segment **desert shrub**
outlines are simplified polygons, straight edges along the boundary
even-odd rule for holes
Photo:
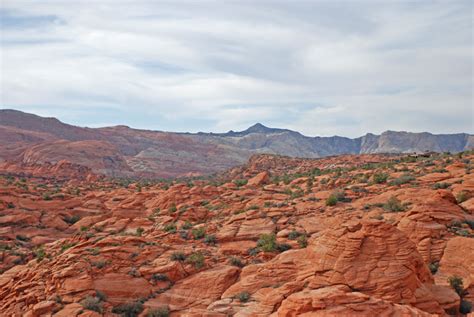
[[[177,210],[177,208],[175,204],[172,204],[168,209],[169,212],[172,213],[176,212]]]
[[[166,232],[175,233],[177,228],[176,229],[176,225],[173,223],[165,225],[164,230]]]
[[[160,281],[168,281],[169,279],[167,275],[166,274],[162,274],[156,273],[158,274],[153,274],[151,278],[151,280],[155,282]]]
[[[288,235],[288,239],[292,240],[296,240],[300,235],[301,237],[301,233],[295,230],[291,231]]]
[[[202,253],[200,252],[194,252],[196,253],[192,253],[186,260],[186,262],[191,264],[197,269],[199,269],[203,267],[205,262],[205,259]]]
[[[448,281],[452,289],[453,288],[456,292],[461,298],[464,294],[464,290],[463,281],[461,277],[455,275],[453,276],[448,277]]]
[[[234,256],[229,259],[229,264],[234,265],[232,266],[243,267],[244,265],[241,260],[240,258]]]
[[[252,205],[247,208],[249,210],[258,210],[259,208],[259,206],[257,205]]]
[[[83,299],[80,303],[85,309],[93,311],[100,313],[102,313],[103,307],[100,299],[96,297],[88,296],[87,297]]]
[[[11,209],[14,208],[15,208],[15,206],[13,202],[8,202],[7,204],[7,208]]]
[[[72,247],[76,245],[76,243],[66,243],[61,246],[61,250],[60,252],[62,253]]]
[[[251,297],[249,292],[245,291],[242,292],[237,295],[237,299],[238,298],[240,302],[248,302],[250,298]]]
[[[387,173],[379,172],[381,173],[375,173],[372,178],[373,182],[376,184],[381,184],[386,182],[389,176]]]
[[[34,254],[37,259],[38,262],[43,260],[45,258],[46,254],[46,253],[43,247],[41,245],[40,247],[35,250],[34,249]]]
[[[206,235],[204,238],[204,242],[209,245],[215,245],[217,243],[217,239],[215,235]]]
[[[138,236],[142,236],[143,232],[144,232],[144,228],[140,227],[139,226],[136,230],[136,235]]]
[[[449,183],[443,182],[438,182],[440,183],[436,183],[431,187],[434,189],[446,189],[450,187],[451,185]]]
[[[276,251],[277,247],[276,238],[275,234],[262,234],[257,242],[257,247],[261,250],[265,252],[271,252]]]
[[[336,205],[338,201],[336,196],[332,194],[326,199],[326,206],[334,206]]]
[[[193,228],[192,231],[193,238],[196,240],[202,239],[205,235],[205,228],[203,227],[199,228]]]
[[[102,292],[98,290],[96,290],[96,294],[95,297],[99,299],[101,301],[105,301],[107,300],[107,296]]]
[[[250,256],[254,256],[258,254],[260,250],[259,249],[258,247],[254,248],[249,248],[248,251],[247,251]]]
[[[172,253],[170,258],[173,262],[174,261],[182,262],[186,260],[186,255],[182,252],[177,251]]]
[[[383,206],[384,210],[391,212],[400,212],[405,210],[405,208],[402,204],[401,201],[394,196],[393,196],[389,198],[389,199]]]
[[[140,301],[136,301],[136,302],[127,303],[117,306],[112,309],[112,313],[119,314],[124,317],[137,317],[143,310],[143,305]]]
[[[468,193],[465,191],[461,191],[456,195],[456,199],[458,203],[462,203],[469,199]]]
[[[463,314],[467,314],[471,312],[472,310],[472,303],[469,301],[462,299],[460,305],[460,307],[459,312]]]
[[[297,241],[298,245],[302,248],[306,248],[308,244],[306,235],[302,235],[298,237]]]
[[[17,240],[27,242],[31,240],[31,239],[26,236],[19,234],[20,235],[16,235],[16,238]]]
[[[439,262],[431,262],[428,266],[432,274],[435,274],[438,270],[439,266]]]
[[[291,249],[291,245],[284,243],[278,243],[276,248],[278,252],[284,252]]]
[[[170,313],[169,308],[167,307],[162,307],[160,308],[152,309],[148,311],[147,316],[148,317],[168,317]]]
[[[71,225],[75,223],[81,219],[82,218],[78,215],[75,215],[71,216],[67,216],[62,219],[67,223]]]
[[[92,262],[91,261],[91,265],[92,265],[98,268],[99,269],[101,269],[105,267],[106,265],[107,267],[108,262],[103,260],[98,261]]]
[[[465,220],[464,222],[472,229],[474,230],[474,220]]]
[[[237,179],[233,181],[236,186],[240,187],[245,185],[249,182],[248,181],[247,179]]]
[[[408,174],[405,174],[401,176],[397,178],[396,178],[389,182],[389,185],[394,186],[398,186],[412,182],[416,178]]]

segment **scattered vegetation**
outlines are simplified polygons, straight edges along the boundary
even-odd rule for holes
[[[141,301],[137,301],[129,303],[128,303],[117,306],[112,309],[112,313],[119,314],[124,317],[137,317],[143,310],[144,309],[143,304]]]
[[[249,182],[248,181],[247,179],[237,179],[233,181],[236,186],[240,187],[245,185]]]
[[[215,235],[206,235],[204,238],[204,242],[209,245],[215,245],[217,243],[217,239]]]
[[[372,178],[373,183],[377,184],[381,184],[386,183],[387,180],[389,176],[388,174],[383,172],[378,172],[380,173],[375,173]]]
[[[405,174],[401,176],[390,181],[389,184],[391,186],[399,186],[405,184],[410,183],[416,179],[416,178],[409,174]]]
[[[467,192],[465,191],[461,191],[456,195],[456,199],[459,204],[464,202],[468,200],[469,198],[469,196]]]
[[[205,228],[203,227],[199,227],[201,228],[193,228],[192,231],[192,235],[195,240],[198,240],[204,238],[205,234]]]
[[[103,309],[103,306],[101,301],[99,298],[90,296],[85,297],[80,303],[85,309],[97,312],[98,313],[102,313]]]
[[[463,281],[461,277],[455,275],[453,276],[448,277],[448,281],[450,285],[459,296],[462,297],[464,294],[464,290]]]
[[[229,264],[230,264],[234,266],[240,267],[244,267],[244,265],[241,259],[237,257],[233,256],[229,259]]]
[[[188,258],[187,256],[186,262],[191,264],[197,269],[204,267],[205,261],[204,255],[200,252],[194,252],[196,253],[192,253]]]
[[[237,296],[237,297],[239,301],[244,303],[249,301],[251,296],[250,297],[250,293],[246,291],[244,291],[240,293]]]
[[[184,262],[186,260],[186,256],[183,252],[177,251],[172,253],[170,259],[173,261]]]
[[[428,267],[429,267],[430,270],[433,275],[437,273],[439,266],[439,262],[431,262]]]
[[[399,199],[394,196],[391,196],[388,201],[383,205],[383,209],[390,212],[398,212],[405,211],[406,209]]]
[[[166,232],[172,233],[176,233],[177,228],[175,224],[173,223],[165,225],[164,230]]]
[[[170,315],[170,311],[168,307],[162,307],[160,308],[152,309],[148,311],[147,316],[148,317],[167,317]]]

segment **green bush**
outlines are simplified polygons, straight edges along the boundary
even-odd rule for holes
[[[248,181],[247,179],[238,179],[233,181],[236,186],[240,187],[245,185],[249,182]]]
[[[453,276],[448,277],[448,281],[452,289],[453,288],[456,292],[461,298],[464,294],[464,290],[463,281],[461,277],[455,275]]]
[[[46,254],[46,253],[43,247],[42,246],[38,248],[34,251],[35,258],[36,257],[38,262],[42,261],[45,258]]]
[[[143,232],[144,232],[144,228],[140,227],[139,226],[136,230],[136,235],[138,236],[142,236]]]
[[[460,307],[459,312],[463,314],[467,314],[471,312],[472,310],[472,303],[469,301],[465,301],[467,300],[462,299],[460,305]]]
[[[238,298],[240,302],[248,302],[250,300],[250,296],[251,297],[249,292],[245,291],[242,292],[237,295],[237,299]]]
[[[112,313],[119,314],[124,317],[137,317],[144,310],[142,302],[138,301],[135,302],[133,302],[124,304],[117,306],[112,309]]]
[[[302,235],[298,237],[297,241],[298,245],[302,248],[306,248],[308,244],[306,235]]]
[[[167,275],[166,274],[162,274],[156,273],[158,274],[153,274],[151,278],[151,280],[155,282],[158,281],[168,281],[169,279]]]
[[[96,290],[96,294],[95,297],[99,299],[101,301],[105,301],[107,300],[107,296],[102,292],[98,290]]]
[[[202,239],[205,235],[205,228],[203,227],[199,228],[193,228],[192,231],[193,238],[196,240]]]
[[[165,225],[164,230],[166,232],[175,233],[177,229],[176,225],[173,223]]]
[[[232,266],[243,267],[244,265],[240,258],[234,257],[234,256],[229,259],[229,264],[234,265]]]
[[[200,252],[196,252],[192,254],[186,259],[186,262],[191,264],[197,269],[199,269],[203,267],[205,262],[205,259],[202,253]]]
[[[431,187],[434,189],[446,189],[450,187],[451,185],[449,183],[443,182],[438,182],[440,183],[436,183]]]
[[[182,262],[186,260],[186,256],[183,252],[177,251],[172,253],[170,258],[173,262],[174,261]]]
[[[336,196],[332,194],[326,199],[326,206],[335,206],[337,204],[338,200]]]
[[[209,245],[215,245],[217,243],[217,239],[215,235],[206,235],[204,238],[204,242]]]
[[[462,203],[469,199],[469,196],[467,192],[465,191],[461,191],[456,195],[456,199],[458,203]]]
[[[172,213],[176,212],[177,210],[177,208],[175,204],[172,204],[168,209],[169,212]]]
[[[257,242],[257,247],[261,250],[265,252],[272,252],[277,250],[277,247],[276,238],[275,234],[262,234]]]
[[[292,240],[296,240],[297,238],[301,236],[301,233],[295,230],[292,230],[288,235],[288,239]]]
[[[394,196],[393,196],[389,198],[389,199],[383,206],[384,210],[391,212],[400,212],[405,210],[405,208],[402,204],[401,201]]]
[[[67,216],[62,219],[67,223],[71,225],[75,223],[81,219],[82,218],[78,215],[75,215],[71,216]]]
[[[436,274],[436,273],[438,270],[439,266],[439,262],[431,262],[428,267],[429,267],[430,270],[432,274]]]
[[[85,309],[97,312],[98,313],[102,313],[103,309],[103,307],[100,299],[95,297],[89,296],[85,297],[80,303]]]
[[[291,245],[284,243],[278,243],[277,246],[277,251],[280,252],[284,252],[291,249]]]
[[[161,307],[163,308],[158,308],[149,310],[147,314],[147,317],[168,317],[170,313],[169,308],[167,307]]]
[[[373,182],[376,184],[381,184],[386,182],[389,176],[387,173],[386,173],[380,172],[382,173],[375,173],[372,178]]]
[[[416,178],[408,174],[405,174],[389,182],[389,185],[394,186],[398,186],[412,182]]]

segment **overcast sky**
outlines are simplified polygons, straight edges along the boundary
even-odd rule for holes
[[[268,126],[293,129],[308,135],[338,135],[356,137],[368,132],[379,133],[386,130],[427,131],[435,133],[474,132],[473,75],[473,6],[472,1],[269,1],[123,1],[117,0],[67,1],[0,0],[1,53],[0,108],[11,108],[58,118],[68,123],[90,127],[123,124],[139,128],[173,131],[215,131],[242,130],[258,121]]]

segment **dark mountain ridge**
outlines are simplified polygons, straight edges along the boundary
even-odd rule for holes
[[[222,133],[181,133],[133,129],[123,125],[100,128],[85,128],[66,124],[55,118],[47,118],[14,110],[5,109],[0,111],[0,160],[34,163],[50,162],[54,163],[60,160],[66,160],[91,167],[99,166],[102,173],[114,175],[127,174],[154,176],[176,176],[213,173],[244,163],[252,154],[264,153],[306,158],[315,158],[345,154],[398,153],[407,153],[431,151],[440,152],[458,152],[474,148],[474,136],[465,133],[451,134],[412,133],[408,132],[387,131],[378,136],[370,133],[355,139],[340,136],[324,137],[309,137],[288,129],[271,128],[258,123],[243,131]],[[98,163],[98,154],[102,161]]]

